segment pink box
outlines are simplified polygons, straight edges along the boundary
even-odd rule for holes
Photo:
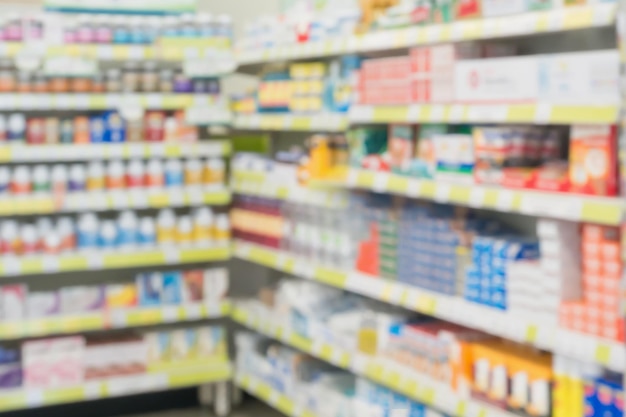
[[[65,338],[47,339],[24,342],[21,349],[23,373],[23,383],[26,388],[53,388],[81,384],[84,380],[84,373],[83,362],[85,346],[85,339],[81,337],[67,337]]]

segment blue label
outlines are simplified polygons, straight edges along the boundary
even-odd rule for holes
[[[165,185],[169,187],[178,186],[182,186],[184,182],[183,174],[182,172],[178,172],[166,171],[165,174]]]
[[[134,244],[138,241],[137,236],[137,231],[133,229],[128,229],[120,228],[118,237],[118,241],[120,245],[130,245]]]
[[[77,240],[78,248],[81,249],[90,248],[94,248],[98,247],[99,238],[97,233],[83,232],[79,230],[77,234]]]

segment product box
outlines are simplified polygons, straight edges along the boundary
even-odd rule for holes
[[[510,103],[536,101],[539,93],[539,57],[535,56],[522,57],[495,58],[476,60],[465,60],[457,62],[455,71],[456,101],[463,103]]]
[[[83,365],[84,359],[85,341],[83,337],[68,337],[64,338],[47,339],[23,342],[21,351],[24,387],[29,388],[43,389],[77,385],[83,383],[84,371]]]
[[[164,304],[180,304],[182,300],[182,274],[179,272],[166,272],[162,274],[163,279],[161,301]]]
[[[527,4],[527,0],[482,0],[482,13],[483,17],[490,17],[522,13],[526,11],[528,6]]]
[[[124,121],[121,116],[118,112],[112,111],[113,112],[108,112],[103,115],[103,119],[105,124],[105,129],[104,142],[111,143],[118,143],[125,142],[125,138],[126,134]]]
[[[22,320],[26,318],[27,310],[27,298],[28,290],[26,285],[18,284],[6,285],[0,287],[0,318],[5,321]]]
[[[137,286],[134,284],[122,284],[118,285],[108,285],[106,289],[106,304],[108,309],[136,307],[138,301],[138,295]]]
[[[138,290],[138,302],[140,306],[156,306],[161,305],[162,301],[163,287],[163,277],[161,273],[155,272],[151,273],[144,273],[140,274],[136,277],[136,281]]]
[[[608,105],[616,105],[620,102],[619,89],[619,54],[617,50],[599,51],[555,54],[539,55],[539,100],[552,103],[576,104],[585,105],[597,104]]]
[[[229,280],[228,269],[224,268],[214,268],[204,271],[203,275],[204,281],[204,299],[208,301],[221,301],[226,297],[229,289]]]
[[[8,348],[0,346],[0,389],[20,388],[22,385],[22,367],[20,361],[19,351],[10,347]]]
[[[388,151],[390,156],[392,170],[399,172],[405,172],[409,170],[414,153],[415,143],[415,127],[411,125],[390,125],[389,128]]]
[[[105,119],[101,116],[93,116],[89,118],[89,127],[90,143],[101,143],[105,142],[106,136],[106,124]],[[76,130],[74,134],[78,133]]]
[[[616,126],[592,126],[574,125],[571,130],[570,147],[570,162],[569,179],[572,192],[604,196],[613,196],[617,194],[618,188],[617,145]]]
[[[55,291],[51,291],[47,292],[31,292],[28,296],[28,317],[32,319],[37,318],[43,318],[53,316],[61,313],[61,303],[60,294]]]
[[[483,0],[455,0],[456,6],[455,15],[455,19],[459,20],[469,18],[477,18],[481,17],[482,11],[482,4]]]
[[[465,183],[473,183],[474,156],[473,147],[473,139],[471,135],[459,134],[448,134],[444,135],[434,135],[433,140],[435,151],[436,167],[435,178],[439,179]]]
[[[61,311],[64,314],[79,314],[103,310],[106,305],[106,291],[104,286],[77,286],[73,287],[68,287],[60,289]]]

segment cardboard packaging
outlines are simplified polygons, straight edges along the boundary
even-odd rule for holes
[[[617,142],[616,126],[594,126],[574,125],[571,130],[570,147],[570,167],[569,176],[572,192],[604,196],[616,196],[618,189]]]

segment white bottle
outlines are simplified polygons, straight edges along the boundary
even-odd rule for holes
[[[117,247],[118,239],[118,230],[115,221],[111,220],[106,220],[101,223],[99,237],[100,248],[105,250],[114,249]]]
[[[159,245],[172,245],[176,243],[176,217],[174,212],[170,209],[164,209],[159,212],[157,220],[157,241]]]
[[[2,254],[15,254],[15,250],[18,248],[19,240],[18,223],[12,220],[8,220],[3,222],[0,228],[0,245]]]
[[[121,248],[124,249],[135,248],[138,242],[139,222],[135,213],[131,211],[123,211],[118,218],[118,241]]]
[[[13,171],[12,182],[12,194],[26,194],[30,193],[31,189],[31,175],[30,168],[26,166],[19,166]]]
[[[66,165],[55,165],[52,170],[52,189],[54,193],[63,193],[67,190],[68,180],[68,170]]]
[[[157,159],[151,159],[148,163],[146,179],[146,186],[152,188],[158,188],[163,187],[164,181],[164,173],[163,164],[161,160]]]
[[[155,246],[157,242],[157,238],[155,221],[153,217],[143,217],[140,222],[139,237],[139,244],[143,247],[151,247]]]
[[[11,174],[9,168],[6,166],[0,166],[0,194],[7,193],[9,190],[11,179]]]
[[[21,239],[22,249],[22,253],[25,255],[30,255],[36,253],[38,248],[38,237],[37,230],[35,226],[30,224],[26,224],[21,227],[20,235]]]
[[[69,192],[80,192],[85,190],[86,188],[87,172],[86,174],[85,166],[81,164],[76,164],[71,166],[70,170],[69,181]]]
[[[188,159],[185,165],[185,181],[186,185],[200,185],[202,182],[202,165],[199,159],[193,158]]]
[[[99,220],[94,213],[85,213],[80,217],[78,225],[78,232],[77,245],[79,249],[90,250],[97,249],[99,246]]]
[[[33,192],[50,192],[50,172],[49,168],[45,165],[36,165],[33,171],[33,184],[32,186]]]
[[[104,189],[105,181],[105,167],[101,162],[97,161],[93,161],[88,165],[87,176],[87,190],[92,191],[100,190]]]
[[[199,245],[210,245],[214,243],[215,217],[212,210],[207,207],[200,207],[194,214],[194,241]]]
[[[165,185],[168,187],[182,187],[184,183],[183,172],[183,166],[181,161],[177,159],[171,159],[166,162],[165,169]]]
[[[206,161],[205,165],[204,176],[204,180],[205,184],[213,186],[223,186],[225,181],[225,164],[222,158],[211,158]]]
[[[193,223],[191,217],[187,215],[180,217],[178,221],[177,228],[177,238],[178,244],[184,246],[190,246],[193,242]]]
[[[69,217],[62,217],[58,219],[57,224],[56,231],[59,237],[60,241],[60,251],[67,251],[74,250],[76,246],[76,232],[75,227],[74,220]]]
[[[108,189],[123,189],[125,186],[125,169],[124,164],[120,161],[116,160],[110,162],[107,168],[107,172],[106,185]]]
[[[128,170],[128,176],[127,185],[129,188],[142,187],[144,186],[145,174],[145,168],[143,162],[140,160],[133,160],[129,163]]]
[[[227,245],[230,238],[230,219],[228,214],[218,214],[216,218],[216,223],[214,235],[217,245],[224,246],[222,245]]]

